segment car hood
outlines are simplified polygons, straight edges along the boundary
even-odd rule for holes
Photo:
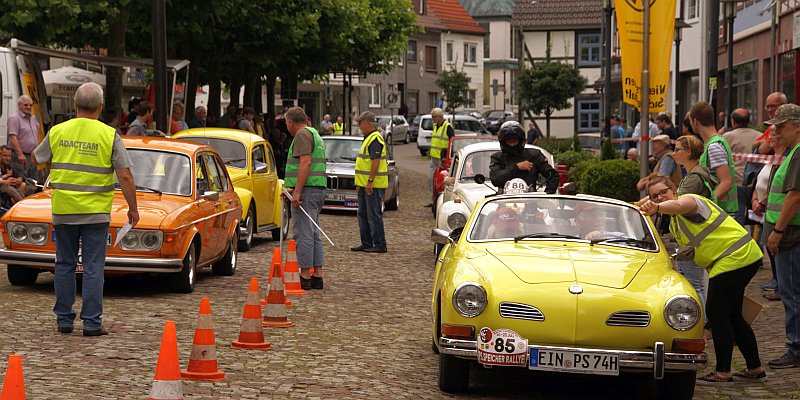
[[[327,163],[326,172],[327,174],[340,175],[354,175],[355,167],[355,163],[338,163],[331,162]]]
[[[190,203],[187,198],[170,195],[159,195],[152,193],[137,192],[137,202],[140,219],[135,228],[148,229],[159,229],[166,218],[180,208],[185,207]],[[46,191],[26,198],[15,205],[4,217],[12,221],[52,223],[51,191]],[[128,206],[121,192],[116,190],[112,206],[111,214],[112,220],[111,227],[121,227],[127,220]]]
[[[245,169],[232,168],[228,168],[227,170],[230,176],[233,183],[235,184],[241,181],[248,179],[249,177],[248,171]]]
[[[649,253],[627,249],[614,249],[604,246],[591,246],[587,243],[577,243],[564,246],[562,242],[547,241],[546,244],[497,244],[485,250],[494,257],[525,283],[534,284],[569,282],[595,285],[612,288],[625,288],[653,256]]]
[[[472,210],[477,202],[484,199],[488,195],[495,194],[496,190],[488,187],[482,184],[472,183],[462,183],[460,186],[460,196],[465,202],[468,208]]]

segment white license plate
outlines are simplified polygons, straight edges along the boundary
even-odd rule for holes
[[[112,241],[112,234],[109,232],[107,235],[107,246],[111,246],[113,242]],[[51,240],[54,244],[56,240],[56,235],[55,230],[52,230],[51,233]]]
[[[343,194],[328,193],[327,195],[326,193],[326,198],[327,200],[336,201],[344,201],[346,200],[346,196]]]
[[[611,375],[619,375],[619,356],[615,354],[541,349],[532,346],[529,351],[529,369],[588,374]]]

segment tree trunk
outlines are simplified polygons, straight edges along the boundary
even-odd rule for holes
[[[234,69],[231,77],[230,84],[230,105],[234,105],[240,107],[239,99],[241,91],[241,87],[244,81],[243,76],[244,71],[239,67],[238,70]]]
[[[192,54],[190,59],[189,72],[189,76],[185,86],[185,97],[184,101],[186,110],[185,111],[185,118],[187,122],[195,118],[194,110],[196,106],[196,97],[198,81],[198,74],[200,59],[196,54]]]
[[[550,125],[552,111],[551,110],[547,110],[545,111],[546,123],[547,133],[545,138],[550,139],[551,135],[551,123]]]
[[[105,106],[105,110],[114,110],[121,119],[124,73],[123,67],[108,67],[106,71]],[[116,57],[125,57],[125,39],[126,27],[129,20],[129,13],[126,6],[121,6],[117,18],[110,23],[109,40],[109,44],[108,48],[109,56]]]
[[[262,94],[262,88],[263,84],[262,81],[260,73],[255,77],[254,84],[254,93],[253,106],[257,114],[264,112]]]
[[[221,84],[219,67],[220,69],[219,61],[211,57],[208,64],[208,79],[209,83],[208,100],[208,126],[217,126],[221,115]]]

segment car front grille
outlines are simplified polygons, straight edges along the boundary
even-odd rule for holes
[[[327,188],[337,190],[356,190],[355,185],[354,178],[349,177],[345,177],[327,176]]]
[[[521,319],[535,321],[544,321],[545,318],[542,312],[536,307],[524,304],[516,303],[505,302],[501,303],[499,308],[501,317],[508,318]]]
[[[620,311],[610,315],[606,321],[606,324],[610,326],[645,327],[649,325],[650,319],[650,314],[646,311]]]

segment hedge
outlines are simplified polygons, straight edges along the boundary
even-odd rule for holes
[[[587,163],[580,167],[585,167],[585,171],[580,172],[578,183],[580,193],[608,197],[630,202],[638,200],[639,192],[636,188],[636,184],[639,179],[639,166],[629,161],[616,159],[618,160],[607,160]]]

